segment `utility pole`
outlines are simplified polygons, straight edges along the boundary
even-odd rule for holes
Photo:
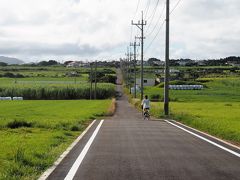
[[[96,101],[97,97],[97,61],[95,61],[95,85],[94,98]]]
[[[167,117],[169,114],[169,76],[170,78],[169,71],[169,34],[170,28],[169,30],[170,18],[169,10],[170,8],[170,0],[166,0],[166,41],[165,58],[165,74],[164,91],[164,112]]]
[[[130,75],[129,71],[130,67],[130,47],[128,47],[128,51],[127,56],[128,57],[127,60],[127,86],[130,87],[130,78],[129,80]]]
[[[126,72],[125,77],[126,84],[128,87],[129,81],[129,77],[128,70],[129,72],[128,68],[129,56],[129,47],[127,47],[126,59],[125,66],[125,74]]]
[[[92,65],[94,64],[90,63],[90,69],[91,67],[90,76],[90,100],[92,100],[92,87],[93,73],[93,69]]]
[[[139,42],[137,45],[136,41],[136,37],[134,43],[132,43],[129,45],[134,47],[134,54],[133,52],[134,58],[133,62],[134,70],[134,98],[136,98],[136,64],[137,60],[136,56],[137,58],[136,53],[136,47],[141,45],[140,44]]]
[[[125,77],[126,81],[126,85],[129,87],[130,93],[131,95],[131,80],[130,82],[131,75],[131,71],[130,73],[131,69],[130,70],[131,66],[131,63],[132,55],[130,47],[127,47],[127,51],[126,56],[127,56],[126,63],[126,71],[125,69],[126,76],[125,74],[126,78]]]
[[[144,54],[143,56],[144,42],[144,26],[147,25],[147,21],[144,21],[143,16],[143,10],[142,13],[142,18],[141,23],[139,20],[138,23],[133,23],[133,22],[132,20],[132,25],[136,25],[141,31],[141,38],[140,36],[141,42],[141,101],[143,98],[143,87],[144,89],[143,84],[143,62]]]
[[[129,57],[128,68],[128,72],[129,86],[129,92],[131,95],[131,78],[132,78],[131,76],[132,72],[131,74],[132,68],[131,67],[132,61],[132,57],[133,55],[131,51],[131,45],[130,43],[129,52]]]

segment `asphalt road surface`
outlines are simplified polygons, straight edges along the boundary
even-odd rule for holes
[[[115,115],[108,120],[96,122],[84,136],[81,140],[63,160],[47,179],[52,180],[72,179],[79,180],[170,180],[179,179],[184,180],[192,179],[190,180],[229,180],[240,179],[240,158],[237,156],[222,149],[164,121],[144,121],[141,114],[127,102],[126,96],[117,99],[117,110]],[[239,149],[228,146],[211,138],[209,139],[233,151],[239,155]],[[121,86],[118,84],[118,91],[121,91]],[[195,133],[204,137],[204,135],[194,132]]]

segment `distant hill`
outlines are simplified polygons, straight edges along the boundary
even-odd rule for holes
[[[0,56],[0,62],[3,62],[9,64],[9,65],[14,64],[22,64],[25,62],[16,58],[12,58],[3,56]]]

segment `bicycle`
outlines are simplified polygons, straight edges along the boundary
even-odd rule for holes
[[[144,114],[143,112],[144,120],[150,120],[150,113],[148,108],[147,108],[145,109],[144,110]]]

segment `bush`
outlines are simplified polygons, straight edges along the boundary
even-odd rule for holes
[[[100,82],[109,83],[116,84],[117,77],[113,75],[107,75],[103,76],[100,80]]]
[[[78,126],[75,125],[71,127],[71,131],[80,131],[82,129]]]
[[[6,73],[4,73],[3,76],[4,77],[14,78],[16,76],[12,73],[8,72]]]
[[[155,100],[155,102],[159,101],[163,101],[163,97],[159,94],[151,94],[150,96],[150,100],[154,102]]]
[[[24,127],[32,127],[32,125],[34,124],[23,121],[20,121],[14,120],[13,122],[9,122],[7,125],[8,128],[14,129]]]
[[[25,77],[21,74],[15,74],[8,72],[6,74],[5,72],[2,76],[2,77],[15,78],[23,78]]]
[[[8,64],[4,62],[0,62],[0,66],[8,66]]]

